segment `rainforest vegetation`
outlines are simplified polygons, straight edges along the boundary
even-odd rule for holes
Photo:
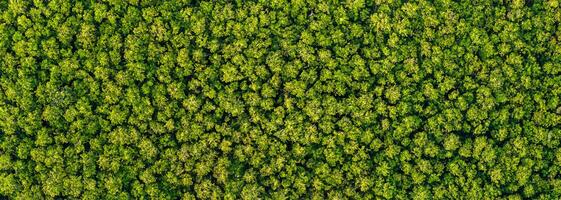
[[[1,0],[0,5],[0,199],[370,199],[561,199],[561,6],[558,0],[224,0],[205,1],[184,0]]]

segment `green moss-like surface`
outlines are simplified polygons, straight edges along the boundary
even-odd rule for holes
[[[23,199],[391,199],[561,199],[561,9],[558,0],[474,0],[470,1],[344,0],[253,1],[127,0],[6,0],[0,2],[0,198]]]

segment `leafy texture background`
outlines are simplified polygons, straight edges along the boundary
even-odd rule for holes
[[[327,0],[194,1],[188,0],[54,0],[0,1],[0,197],[14,199],[399,199],[559,199],[561,195],[561,48],[560,5],[558,0],[482,0],[464,1],[442,0]]]

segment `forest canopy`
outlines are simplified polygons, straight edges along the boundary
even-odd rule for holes
[[[561,6],[558,0],[262,0],[203,1],[187,0],[0,0],[0,199],[404,199],[561,199]]]

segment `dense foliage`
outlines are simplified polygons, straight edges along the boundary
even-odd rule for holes
[[[293,0],[226,1],[156,0],[4,0],[0,5],[0,198],[23,199],[61,198],[100,199],[325,199],[489,199],[506,198],[559,199],[561,195],[561,6],[558,0],[477,0],[465,1],[443,0]]]

